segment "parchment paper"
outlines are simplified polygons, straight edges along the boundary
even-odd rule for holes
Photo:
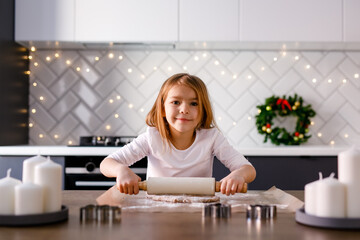
[[[108,204],[109,205],[121,207],[122,212],[201,212],[205,203],[172,203],[155,201],[146,197],[147,193],[145,191],[141,191],[136,195],[129,195],[120,193],[116,186],[114,186],[96,199],[97,203],[100,205]],[[246,212],[247,205],[252,204],[266,204],[277,205],[277,212],[294,212],[303,206],[303,202],[295,197],[273,186],[273,187],[266,191],[250,191],[246,193],[237,193],[234,195],[227,196],[220,193],[215,194],[220,197],[220,202],[223,203],[230,204],[233,212]]]

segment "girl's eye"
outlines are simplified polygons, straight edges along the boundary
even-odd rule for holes
[[[193,102],[192,101],[191,106],[198,106],[198,103],[197,102]]]
[[[178,101],[175,101],[171,102],[175,105],[177,105],[181,103]]]

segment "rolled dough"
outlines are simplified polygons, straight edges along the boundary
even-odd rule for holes
[[[147,198],[151,199],[155,201],[159,201],[175,203],[203,203],[218,202],[220,201],[220,197],[218,196],[200,196],[182,195],[147,195]]]

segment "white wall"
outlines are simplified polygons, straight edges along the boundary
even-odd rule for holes
[[[286,52],[266,51],[94,51],[34,51],[30,66],[30,125],[30,145],[57,145],[78,144],[79,136],[94,135],[138,135],[145,130],[145,117],[152,105],[162,83],[174,73],[185,72],[199,76],[207,84],[215,112],[217,122],[223,132],[235,146],[262,146],[263,136],[258,134],[255,125],[256,105],[263,104],[265,98],[275,95],[292,95],[296,93],[304,98],[305,102],[312,105],[317,114],[313,120],[315,124],[309,129],[313,136],[307,145],[329,145],[332,141],[336,146],[345,145],[360,144],[360,52],[316,51]],[[294,126],[292,119],[288,118],[277,121],[291,130]]]

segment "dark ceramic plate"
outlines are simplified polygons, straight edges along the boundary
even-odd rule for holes
[[[0,226],[28,226],[41,225],[54,223],[64,221],[68,219],[68,209],[67,207],[63,205],[60,211],[41,214],[18,215],[0,215]]]
[[[312,215],[306,214],[304,208],[300,208],[296,212],[295,218],[296,222],[306,225],[316,227],[326,228],[343,229],[360,229],[360,218],[331,218],[319,217]]]

